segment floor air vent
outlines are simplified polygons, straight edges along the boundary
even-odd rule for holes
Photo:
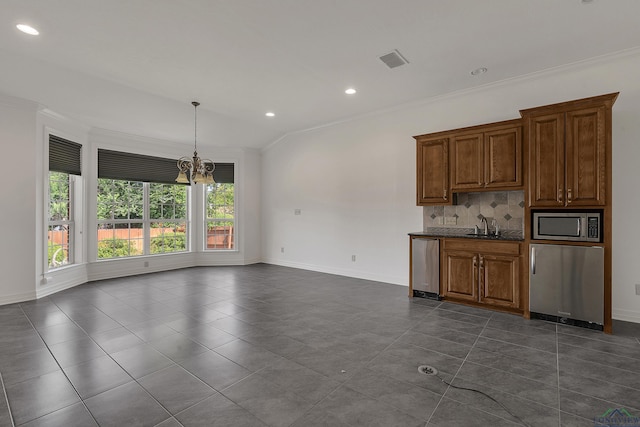
[[[418,367],[418,371],[423,374],[428,375],[437,375],[438,371],[434,368],[430,366],[426,365],[422,365]]]

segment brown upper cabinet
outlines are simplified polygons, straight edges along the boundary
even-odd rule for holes
[[[416,136],[417,150],[417,205],[452,205],[452,193],[460,191],[511,190],[523,188],[522,174],[522,130],[521,119],[501,122]]]
[[[607,202],[607,153],[611,143],[611,110],[618,93],[524,110],[521,110],[529,149],[529,205],[535,207],[605,206]]]
[[[452,204],[449,183],[449,138],[443,137],[429,138],[429,135],[415,137],[417,144],[417,206],[432,205],[448,205]]]
[[[451,141],[450,165],[451,169],[451,191],[514,190],[523,187],[522,174],[522,132],[521,119],[504,122],[476,127],[473,132],[462,132],[453,134]]]

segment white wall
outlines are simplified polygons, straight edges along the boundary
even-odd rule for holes
[[[2,234],[0,248],[0,270],[2,274],[0,281],[0,304],[21,300],[35,298],[36,242],[36,180],[38,159],[36,155],[36,127],[37,105],[29,102],[3,96],[0,100],[0,144],[3,154],[2,170],[3,180],[0,190],[0,198],[2,205],[0,212],[0,224],[2,224]]]
[[[422,229],[422,208],[415,206],[415,135],[519,117],[519,110],[527,108],[619,91],[620,95],[613,109],[613,209],[613,318],[640,322],[640,296],[635,296],[634,283],[640,283],[640,215],[640,198],[636,188],[640,179],[638,164],[640,157],[640,81],[632,70],[640,70],[640,51],[631,51],[454,94],[334,125],[288,135],[263,151],[262,172],[262,255],[266,262],[408,285],[408,232]],[[301,216],[295,216],[293,209],[301,209]],[[357,255],[356,262],[351,261],[351,254]]]
[[[240,236],[240,244],[244,254],[244,263],[247,264],[261,262],[261,230],[260,226],[261,210],[261,181],[260,177],[261,165],[261,154],[259,150],[253,149],[248,149],[244,151],[243,179],[238,190],[241,198],[237,202],[239,207],[238,214],[244,226],[239,230]]]

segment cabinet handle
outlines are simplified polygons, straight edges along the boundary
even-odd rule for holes
[[[572,201],[572,190],[573,189],[569,188],[567,190],[567,203],[571,203]]]
[[[447,200],[447,189],[443,189],[443,199],[446,200]]]
[[[479,287],[479,297],[481,301],[484,297],[484,259],[481,254],[479,257],[480,258],[479,275],[478,283]]]
[[[535,275],[536,273],[536,249],[537,248],[533,247],[531,249],[531,259],[530,264],[531,274]]]
[[[559,202],[563,202],[563,190],[562,188],[558,188],[558,195],[557,197]]]
[[[477,286],[479,282],[478,279],[477,257],[477,256],[474,255],[473,260],[473,282],[472,286]]]

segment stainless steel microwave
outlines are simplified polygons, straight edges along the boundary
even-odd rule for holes
[[[532,239],[595,242],[601,242],[602,228],[602,212],[582,212],[574,211],[552,212],[534,212],[532,214]]]

